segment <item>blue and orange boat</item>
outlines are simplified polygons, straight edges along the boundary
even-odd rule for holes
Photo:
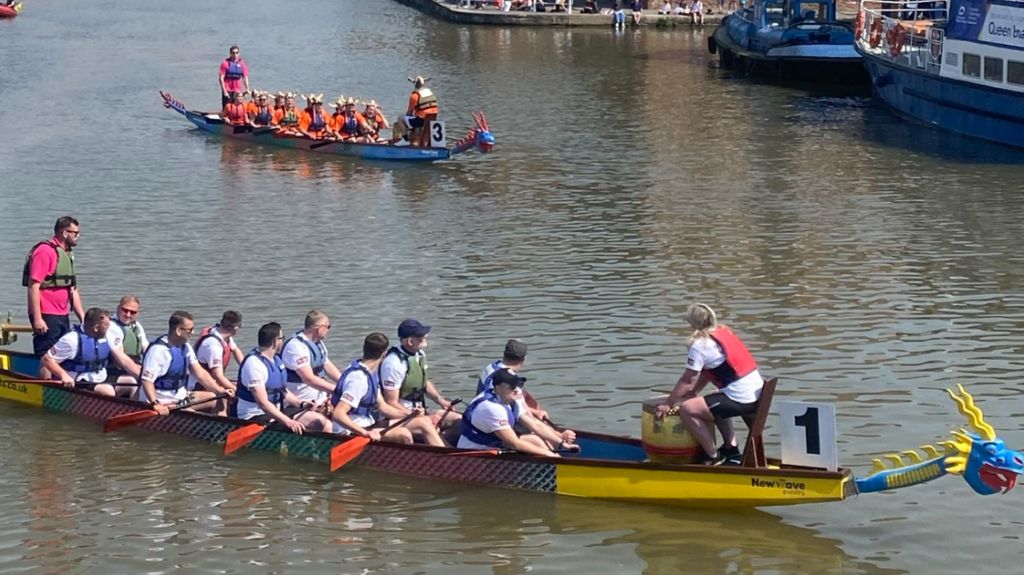
[[[924,457],[913,451],[887,457],[889,465],[877,460],[870,476],[856,479],[849,469],[827,470],[796,466],[765,458],[761,438],[775,384],[773,380],[767,383],[748,438],[742,464],[717,466],[651,461],[640,439],[578,431],[579,452],[560,457],[543,457],[499,451],[474,451],[383,442],[366,443],[366,439],[312,432],[299,436],[272,425],[260,431],[247,447],[305,459],[328,470],[337,467],[332,459],[340,451],[347,450],[354,466],[423,478],[580,497],[664,505],[707,507],[755,507],[844,500],[855,494],[888,490],[924,483],[948,474],[960,474],[977,493],[988,494],[1009,491],[1024,470],[1024,455],[1007,449],[964,389],[949,393],[971,428],[953,432],[953,438],[937,447],[923,446]],[[107,430],[113,420],[125,421],[142,414],[137,427],[227,446],[232,433],[252,424],[244,420],[179,410],[162,417],[140,402],[103,396],[34,378],[39,361],[31,355],[0,350],[0,398],[104,422]]]
[[[489,129],[485,115],[479,112],[473,114],[475,126],[461,139],[449,146],[445,137],[443,123],[435,123],[431,132],[431,147],[423,147],[384,143],[351,143],[330,139],[315,139],[285,132],[273,127],[238,126],[225,122],[219,113],[189,110],[169,93],[159,92],[166,107],[180,114],[200,129],[209,133],[257,144],[270,145],[304,151],[374,160],[409,162],[434,162],[449,159],[459,154],[475,149],[487,154],[494,148],[495,140]]]

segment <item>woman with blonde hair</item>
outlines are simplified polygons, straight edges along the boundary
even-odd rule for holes
[[[704,451],[701,463],[713,466],[739,454],[735,433],[730,417],[753,418],[763,383],[755,361],[743,343],[727,326],[718,323],[715,312],[706,304],[694,304],[687,309],[686,319],[694,331],[689,340],[687,367],[664,403],[657,407],[655,417],[661,419],[676,407],[685,427],[701,445]],[[717,426],[723,437],[723,446],[716,447],[713,426]],[[714,392],[703,396],[697,395],[710,382],[718,389]]]

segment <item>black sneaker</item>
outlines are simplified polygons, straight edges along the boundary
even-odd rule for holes
[[[708,466],[717,466],[721,465],[727,461],[727,458],[723,456],[721,452],[717,453],[715,456],[711,456],[702,451],[698,457],[696,464]]]
[[[738,458],[742,455],[738,447],[739,446],[729,446],[723,445],[718,448],[720,454],[721,454],[727,459],[731,459]]]

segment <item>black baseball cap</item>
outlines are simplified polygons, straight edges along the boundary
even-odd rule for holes
[[[502,368],[494,372],[491,377],[491,381],[494,386],[503,383],[515,388],[524,386],[527,378],[519,376],[507,368]]]
[[[407,319],[402,321],[398,327],[398,335],[399,339],[402,339],[410,337],[422,337],[428,334],[431,330],[431,326],[422,324],[414,319]]]

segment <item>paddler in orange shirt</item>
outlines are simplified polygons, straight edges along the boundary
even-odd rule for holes
[[[373,99],[366,103],[362,116],[366,124],[370,131],[368,135],[370,140],[374,142],[380,142],[385,140],[380,135],[381,130],[390,128],[390,126],[382,114],[378,105]]]
[[[266,127],[271,125],[274,117],[274,111],[268,104],[268,92],[260,92],[255,105],[249,110],[249,120],[254,126],[261,127]]]
[[[368,138],[370,131],[363,116],[356,111],[356,102],[351,96],[344,101],[341,115],[335,114],[332,118],[334,121],[333,129],[336,135],[344,141],[355,143],[367,143],[373,141]],[[342,102],[340,98],[335,104],[336,106]]]
[[[272,124],[278,126],[282,129],[281,133],[299,135],[298,128],[300,115],[295,105],[295,95],[290,92],[285,95],[285,103],[283,108],[275,112]]]
[[[242,101],[240,92],[231,92],[231,100],[225,106],[221,114],[222,118],[228,123],[234,125],[248,125],[248,117],[245,104]]]
[[[257,105],[258,94],[261,92],[254,90],[247,92],[243,92],[243,96],[249,95],[250,99],[248,102],[245,102],[245,107],[247,115],[254,115]]]
[[[322,103],[323,94],[315,95],[311,94],[305,97],[309,105],[303,112],[299,120],[298,130],[304,135],[312,139],[321,139],[329,135],[328,124],[328,119],[324,113]]]

